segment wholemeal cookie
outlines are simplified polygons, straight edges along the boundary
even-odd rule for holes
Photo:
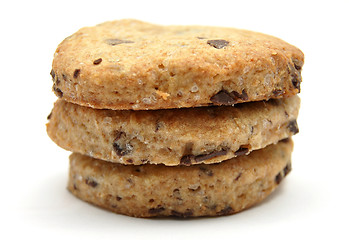
[[[183,217],[212,216],[233,214],[249,207],[259,202],[269,195],[278,185],[291,169],[291,162],[292,140],[288,139],[254,152],[247,156],[241,156],[218,164],[204,165],[167,167],[162,165],[142,165],[138,166],[117,164],[94,159],[74,152],[70,157],[70,169],[68,189],[79,198],[117,213],[138,217],[172,216]]]
[[[122,20],[103,23],[93,27],[83,28],[66,39],[60,44],[55,52],[51,74],[54,81],[53,89],[58,97],[70,102],[95,108],[144,110],[151,109],[193,107],[212,105],[231,105],[242,102],[265,100],[272,98],[288,97],[296,94],[300,91],[301,73],[303,62],[303,53],[297,48],[277,38],[259,33],[229,28],[194,26],[165,26],[155,25],[134,20]]]
[[[298,133],[297,119],[300,102],[298,95],[283,99],[273,99],[268,101],[244,103],[233,106],[208,107],[143,111],[123,110],[103,110],[80,106],[61,100],[57,101],[50,116],[50,120],[47,126],[47,131],[52,140],[64,149],[83,154],[96,158],[119,163],[137,165],[146,163],[172,165],[190,165],[204,163],[209,164],[223,161],[239,155],[244,155],[254,150],[261,148]]]

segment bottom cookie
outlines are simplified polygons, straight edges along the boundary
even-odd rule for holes
[[[83,200],[107,209],[117,213],[137,217],[151,217],[166,216],[187,217],[210,216],[229,215],[245,209],[259,202],[269,195],[278,185],[291,169],[291,155],[293,144],[291,139],[286,139],[274,145],[253,152],[246,156],[241,156],[220,163],[208,165],[182,166],[171,167],[160,165],[141,165],[137,166],[117,164],[95,159],[78,153],[73,153],[70,157],[70,171],[68,188],[74,195]]]

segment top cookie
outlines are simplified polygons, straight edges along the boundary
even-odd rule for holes
[[[300,91],[301,73],[304,58],[303,54],[299,49],[277,38],[259,33],[239,29],[201,26],[163,26],[150,24],[135,20],[120,20],[118,21],[106,22],[96,26],[83,28],[63,41],[58,47],[55,53],[51,72],[54,82],[53,88],[57,96],[74,103],[95,108],[144,110],[153,109],[190,107],[213,105],[231,105],[242,102],[265,100],[272,98],[288,97],[296,94]]]

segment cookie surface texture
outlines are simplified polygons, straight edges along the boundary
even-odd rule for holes
[[[94,159],[74,152],[70,157],[70,173],[68,189],[79,198],[117,213],[138,217],[148,217],[165,216],[188,217],[229,215],[245,209],[261,201],[271,193],[291,170],[291,153],[293,145],[291,138],[253,152],[247,156],[242,156],[217,164],[205,165],[168,167],[161,165],[155,165],[127,166]]]
[[[298,95],[284,99],[274,99],[267,101],[239,104],[232,106],[226,106],[143,111],[121,110],[102,110],[85,107],[59,100],[55,104],[47,127],[47,131],[52,140],[61,147],[72,152],[76,152],[96,158],[118,163],[139,165],[148,163],[153,164],[164,164],[169,166],[180,165],[191,165],[204,163],[208,164],[221,162],[234,157],[247,154],[252,151],[292,136],[298,132],[297,119],[300,102]]]
[[[54,82],[53,89],[57,96],[67,101],[78,104],[95,108],[140,110],[191,107],[214,105],[231,105],[242,102],[255,101],[292,96],[300,92],[301,70],[303,63],[303,53],[297,48],[277,38],[267,35],[249,31],[230,28],[195,26],[163,26],[150,24],[135,20],[120,20],[105,23],[92,27],[83,28],[67,38],[60,44],[55,52],[51,74]]]

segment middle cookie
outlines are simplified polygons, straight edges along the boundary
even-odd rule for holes
[[[236,156],[248,154],[253,150],[262,148],[298,133],[297,119],[300,102],[298,95],[290,98],[240,104],[234,106],[214,107],[142,111],[134,111],[98,110],[58,100],[48,118],[47,131],[51,139],[61,147],[67,150],[87,155],[96,158],[118,163],[138,165],[147,163],[154,164],[162,164],[170,166],[179,165],[190,165],[203,163],[208,164],[220,162]]]

